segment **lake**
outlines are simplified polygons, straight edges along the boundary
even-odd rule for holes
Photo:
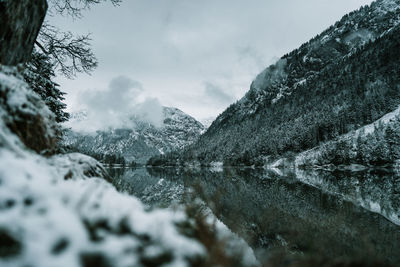
[[[114,185],[120,190],[136,196],[151,207],[167,207],[177,204],[187,203],[193,195],[200,198],[229,229],[244,239],[253,249],[257,258],[263,263],[275,251],[283,251],[292,255],[305,255],[330,259],[369,259],[392,264],[400,263],[400,174],[390,170],[372,170],[361,172],[334,172],[311,170],[292,170],[237,168],[219,168],[188,170],[184,171],[171,168],[157,169],[138,168],[140,169],[110,169]]]

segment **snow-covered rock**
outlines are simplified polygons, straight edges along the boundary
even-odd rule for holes
[[[1,248],[6,257],[0,257],[1,266],[21,266],[34,263],[38,266],[87,266],[92,260],[103,266],[139,266],[152,261],[171,264],[171,266],[184,266],[188,264],[187,259],[199,257],[204,254],[204,248],[197,242],[181,235],[175,225],[186,220],[186,215],[180,211],[159,210],[148,213],[139,201],[132,197],[118,193],[110,184],[99,178],[81,179],[86,177],[85,170],[67,157],[57,158],[56,162],[63,162],[63,167],[70,165],[71,178],[66,180],[63,168],[57,168],[52,160],[47,160],[21,150],[23,157],[19,157],[12,151],[1,150],[0,175],[2,183],[0,187],[0,201],[2,208],[0,212],[0,232],[12,241],[12,247]]]
[[[105,170],[99,163],[89,157],[78,154],[57,155],[47,158],[40,155],[26,147],[8,125],[19,118],[14,111],[19,109],[24,112],[40,116],[44,122],[49,111],[41,100],[34,97],[25,84],[16,77],[2,72],[0,76],[0,89],[7,88],[7,94],[1,94],[2,100],[0,107],[0,185],[0,266],[7,266],[121,266],[146,266],[151,265],[186,266],[205,257],[205,249],[199,242],[180,233],[177,225],[189,220],[183,211],[162,210],[146,211],[145,207],[134,197],[120,193],[110,184],[104,180]]]
[[[24,144],[29,148],[41,153],[45,153],[54,148],[59,128],[54,121],[54,116],[36,93],[29,89],[27,84],[23,79],[19,72],[14,68],[4,66],[0,66],[0,116],[3,122],[13,133],[17,135]]]

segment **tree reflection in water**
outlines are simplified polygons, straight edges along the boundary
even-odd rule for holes
[[[292,255],[304,255],[331,259],[346,258],[367,260],[372,259],[392,263],[400,262],[400,200],[400,175],[391,171],[378,170],[362,172],[333,172],[310,170],[287,170],[283,172],[276,170],[228,168],[218,171],[207,169],[190,170],[162,169],[149,168],[112,170],[113,182],[119,190],[133,194],[151,206],[164,207],[177,203],[184,203],[188,201],[187,194],[199,196],[221,221],[233,231],[246,240],[253,249],[261,262],[275,253],[284,253]]]

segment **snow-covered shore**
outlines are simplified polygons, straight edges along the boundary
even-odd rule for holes
[[[58,154],[52,151],[59,129],[52,114],[40,98],[24,82],[16,69],[2,66],[0,70],[0,256],[0,266],[86,266],[204,266],[213,262],[211,248],[202,242],[196,219],[190,217],[183,208],[174,209],[156,209],[151,211],[135,197],[119,192],[108,182],[109,178],[107,172],[101,164],[91,157],[77,153],[67,154]],[[222,223],[218,223],[216,232],[206,231],[216,242],[213,247],[224,244],[229,240],[239,240]],[[244,261],[238,266],[257,266],[258,264],[251,249],[241,239],[243,251],[236,252],[232,259],[239,254],[243,256]],[[223,258],[229,258],[231,252],[222,247]],[[209,222],[211,227],[216,222]],[[208,213],[207,218],[213,217]]]

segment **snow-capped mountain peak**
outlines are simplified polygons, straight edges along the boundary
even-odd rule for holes
[[[166,153],[171,151],[180,149],[194,142],[205,129],[203,125],[192,117],[177,108],[163,107],[163,123],[160,128],[146,121],[140,119],[134,116],[130,117],[130,122],[126,127],[112,128],[105,130],[99,130],[94,133],[84,133],[73,130],[74,128],[67,130],[64,136],[63,144],[73,150],[99,157],[106,155],[118,155],[122,156],[128,161],[134,161],[140,163],[144,163],[152,156]],[[85,123],[83,113],[81,112],[71,116],[72,120],[77,120],[81,123]],[[69,122],[74,125],[74,121]]]

